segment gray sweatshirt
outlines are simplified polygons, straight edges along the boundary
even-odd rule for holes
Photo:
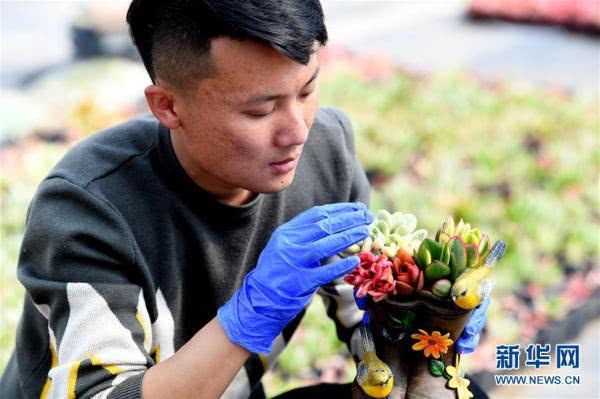
[[[350,201],[368,202],[369,184],[354,155],[354,140],[349,120],[340,111],[322,108],[318,113],[297,168],[293,184],[285,190],[274,194],[261,194],[244,206],[229,206],[217,201],[193,182],[180,165],[172,148],[168,129],[150,116],[135,119],[92,136],[71,149],[40,185],[29,208],[18,268],[18,277],[27,290],[22,317],[18,327],[16,345],[0,383],[0,398],[139,398],[144,370],[169,357],[215,316],[217,311],[240,286],[245,275],[255,267],[259,255],[276,228],[304,210],[316,205]],[[351,286],[339,280],[320,289],[328,314],[336,323],[338,337],[348,343],[352,352],[358,353],[356,328],[362,317],[353,300]],[[304,312],[291,322],[274,342],[272,354],[266,355],[253,354],[237,375],[225,394],[225,398],[245,398],[261,390],[260,379],[288,343]]]

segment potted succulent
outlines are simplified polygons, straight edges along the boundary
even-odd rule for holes
[[[424,229],[416,230],[417,222],[415,215],[397,212],[392,214],[382,209],[371,226],[371,235],[362,242],[347,249],[342,255],[358,254],[360,265],[343,279],[354,287],[356,297],[366,299],[366,316],[361,331],[365,356],[359,364],[353,391],[353,398],[402,398],[406,397],[469,398],[468,382],[460,368],[460,356],[454,351],[454,344],[460,336],[474,308],[490,293],[492,282],[489,276],[492,266],[503,254],[506,245],[500,240],[491,249],[488,236],[461,220],[457,224],[450,216],[431,240]]]

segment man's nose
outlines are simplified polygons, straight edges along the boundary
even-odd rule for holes
[[[303,107],[299,106],[290,108],[281,121],[275,137],[275,145],[279,147],[290,147],[302,145],[306,142],[309,131],[305,119],[304,111]]]

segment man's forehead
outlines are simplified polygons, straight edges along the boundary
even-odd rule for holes
[[[284,92],[280,92],[274,91],[269,92],[266,88],[261,88],[263,89],[258,91],[261,93],[254,95],[249,95],[241,101],[241,105],[250,105],[254,104],[278,99],[288,94],[289,93]],[[310,85],[317,77],[319,73],[319,67],[317,66],[312,75],[302,86],[303,87]],[[281,88],[274,88],[274,90],[283,89]],[[261,94],[266,93],[267,94]]]
[[[256,96],[300,88],[307,84],[318,72],[318,62],[316,54],[312,54],[307,65],[303,65],[284,56],[268,46],[250,41],[242,41],[226,38],[218,38],[211,41],[211,59],[216,73],[208,80],[212,80],[211,85],[227,91],[226,95],[233,101],[239,102],[248,101]]]

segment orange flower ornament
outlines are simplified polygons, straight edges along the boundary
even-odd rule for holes
[[[430,336],[425,330],[419,329],[420,334],[412,334],[411,338],[418,340],[411,348],[416,351],[423,350],[425,357],[431,356],[436,359],[439,359],[441,353],[447,353],[449,346],[453,345],[453,340],[449,338],[449,333],[442,336],[439,331],[433,331]]]

